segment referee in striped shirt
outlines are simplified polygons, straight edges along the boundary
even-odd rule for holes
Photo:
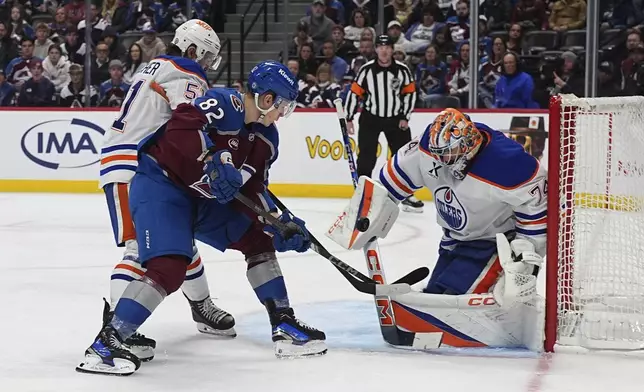
[[[411,134],[408,124],[417,96],[413,75],[407,66],[403,63],[393,59],[393,41],[388,35],[379,35],[376,41],[376,49],[377,57],[361,67],[352,84],[345,103],[348,133],[354,135],[354,126],[352,121],[358,110],[360,99],[364,105],[359,121],[357,172],[358,176],[364,175],[371,177],[377,158],[378,141],[380,133],[384,132],[392,154],[411,140]],[[415,212],[422,212],[423,203],[412,196],[403,202],[403,209]]]

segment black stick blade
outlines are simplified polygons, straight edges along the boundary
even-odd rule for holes
[[[394,283],[406,283],[410,285],[416,284],[424,279],[428,276],[430,272],[427,267],[421,267],[412,271],[406,275],[395,281]]]

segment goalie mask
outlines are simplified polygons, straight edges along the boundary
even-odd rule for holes
[[[433,158],[449,166],[452,173],[457,179],[463,179],[465,175],[465,170],[470,160],[474,157],[482,142],[482,136],[468,116],[454,109],[444,109],[427,128],[426,131],[429,135],[428,151]]]

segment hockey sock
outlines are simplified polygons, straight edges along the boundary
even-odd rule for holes
[[[111,324],[123,339],[129,338],[147,319],[165,297],[178,289],[183,281],[188,263],[186,258],[182,256],[164,256],[151,259],[147,263],[148,270],[140,280],[133,281],[128,285],[116,306]]]
[[[130,282],[141,279],[145,273],[146,269],[141,266],[138,257],[138,245],[136,240],[128,240],[125,244],[126,246],[123,258],[115,267],[112,273],[110,283],[110,301],[111,309],[113,310],[124,292],[130,283]]]
[[[247,272],[247,277],[249,282],[253,288],[260,302],[264,305],[268,299],[272,299],[277,310],[290,308],[287,291],[282,273],[274,252],[266,252],[247,258],[248,267]]]
[[[114,315],[111,324],[123,339],[129,338],[146,320],[167,295],[164,289],[145,275],[141,280],[131,282],[125,290],[114,311]]]
[[[190,301],[201,301],[209,297],[210,293],[207,279],[203,263],[196,247],[192,247],[194,253],[190,265],[188,265],[184,282],[181,287],[183,292]]]

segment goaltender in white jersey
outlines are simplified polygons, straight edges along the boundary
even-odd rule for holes
[[[545,255],[547,199],[547,174],[545,169],[517,143],[483,124],[472,122],[469,117],[454,109],[445,109],[427,128],[420,138],[416,138],[398,151],[380,171],[378,183],[362,177],[345,216],[342,230],[334,230],[328,235],[346,248],[360,249],[368,239],[375,237],[384,238],[398,215],[398,203],[423,186],[427,187],[433,194],[438,224],[444,229],[438,253],[438,259],[426,287],[407,301],[404,295],[399,298],[397,311],[404,312],[413,303],[425,304],[414,309],[436,317],[442,313],[432,306],[439,297],[454,296],[454,308],[449,311],[464,315],[463,304],[457,299],[487,298],[486,305],[510,308],[518,304],[534,303],[536,296],[536,278]],[[518,342],[511,339],[498,341],[500,331],[466,335],[482,345],[532,345],[533,341]],[[426,330],[427,326],[398,324],[400,328],[410,331]],[[364,218],[370,223],[363,233],[355,228],[365,229]],[[397,317],[409,323],[410,317]],[[474,305],[480,305],[483,300],[477,299]],[[489,298],[480,296],[490,292]],[[458,320],[450,313],[450,320]],[[516,337],[516,331],[507,332]]]
[[[110,287],[111,303],[104,306],[104,322],[111,318],[111,310],[116,304],[130,281],[142,278],[146,271],[139,263],[137,242],[129,206],[129,184],[137,170],[137,145],[147,137],[153,134],[169,120],[173,111],[182,103],[190,103],[209,89],[206,70],[216,68],[220,60],[220,41],[214,30],[204,21],[193,19],[179,26],[169,46],[168,53],[154,59],[136,75],[122,105],[121,109],[110,130],[106,132],[101,152],[100,169],[100,186],[105,192],[116,245],[125,248],[124,255],[112,271]],[[182,289],[191,306],[193,319],[201,332],[234,336],[234,320],[231,315],[215,306],[212,302],[204,269],[195,246],[194,255],[188,268]],[[154,341],[140,334],[136,334],[125,343],[138,349],[134,353],[143,360],[150,360],[153,355]]]

